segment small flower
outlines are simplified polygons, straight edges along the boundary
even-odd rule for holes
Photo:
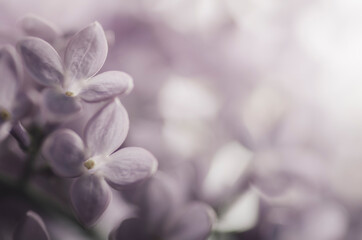
[[[15,50],[13,46],[7,45],[0,49],[0,139],[5,138],[8,134],[14,122],[18,117],[16,109],[17,107],[16,102],[16,97],[20,86],[21,74],[21,65]]]
[[[27,70],[38,83],[46,87],[43,93],[46,108],[53,114],[67,116],[78,112],[82,109],[81,100],[88,102],[97,102],[111,99],[121,94],[129,92],[133,87],[133,83],[132,79],[128,74],[117,71],[110,71],[95,75],[103,65],[107,55],[108,49],[106,37],[102,27],[97,21],[74,35],[69,42],[66,48],[64,56],[64,61],[62,61],[59,55],[51,45],[42,39],[34,37],[27,37],[18,42],[17,46]]]
[[[48,161],[53,170],[59,175],[65,177],[75,177],[82,176],[75,180],[71,188],[71,200],[75,211],[80,220],[84,225],[89,226],[93,225],[102,214],[108,205],[111,194],[108,185],[118,189],[128,185],[133,184],[151,176],[157,170],[157,161],[153,155],[144,149],[135,147],[128,147],[117,150],[126,138],[129,127],[128,114],[118,99],[114,99],[108,103],[95,114],[89,121],[84,131],[85,145],[82,139],[74,132],[68,129],[61,129],[56,131],[47,138],[42,149],[43,155]]]
[[[26,215],[22,221],[18,224],[14,232],[13,239],[16,240],[26,240],[30,239],[43,240],[48,240],[50,239],[45,225],[43,221],[39,215],[32,211],[27,211]]]
[[[140,202],[138,206],[140,210],[140,216],[128,219],[122,222],[119,227],[112,231],[109,237],[110,240],[121,240],[125,239],[142,240],[157,240],[161,239],[174,240],[206,240],[210,233],[216,216],[210,206],[200,202],[188,202],[180,204],[174,202],[178,200],[175,194],[175,186],[169,184],[172,179],[162,174],[158,174],[147,182],[145,189],[141,189],[139,197]]]

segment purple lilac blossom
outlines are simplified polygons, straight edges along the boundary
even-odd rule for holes
[[[50,233],[58,239],[106,239],[112,226],[119,226],[116,236],[122,239],[163,239],[182,238],[179,232],[192,239],[193,226],[208,226],[207,219],[187,227],[191,220],[184,221],[170,220],[187,212],[187,206],[194,201],[210,204],[214,209],[218,219],[208,240],[227,239],[243,240],[362,239],[360,208],[362,199],[360,165],[362,132],[361,119],[360,22],[362,5],[357,1],[272,1],[236,0],[214,1],[195,0],[175,1],[156,0],[132,1],[103,0],[75,1],[15,0],[0,2],[0,45],[6,44],[15,45],[25,35],[45,40],[56,50],[63,68],[67,43],[80,28],[97,19],[107,29],[115,33],[114,44],[109,44],[108,60],[102,67],[106,71],[120,70],[129,73],[135,81],[135,90],[131,95],[121,99],[129,114],[132,127],[121,147],[138,146],[146,148],[156,156],[161,170],[173,177],[144,188],[136,189],[139,183],[120,187],[125,198],[124,188],[135,190],[143,198],[141,203],[136,199],[129,200],[126,210],[116,203],[108,219],[103,218],[90,229],[82,228],[68,211],[69,189],[82,194],[72,196],[70,200],[77,203],[73,208],[81,222],[95,222],[110,200],[109,185],[115,186],[116,172],[110,180],[95,174],[83,174],[102,164],[96,157],[84,165],[91,155],[104,152],[104,146],[98,146],[99,139],[89,148],[83,128],[92,116],[112,100],[113,96],[103,101],[103,93],[117,94],[103,85],[102,79],[89,90],[84,99],[76,95],[79,101],[67,100],[64,87],[57,84],[60,94],[53,94],[55,88],[38,84],[27,73],[16,95],[11,134],[0,142],[0,238],[10,239],[14,225],[12,220],[30,209],[40,208]],[[63,161],[40,158],[39,149],[44,139],[63,131],[54,141],[62,143],[53,149]],[[30,99],[33,108],[25,114],[17,115],[17,107],[28,109],[21,99],[22,95]],[[21,142],[27,142],[21,133],[29,133],[30,148],[19,148]],[[50,118],[49,108],[65,113]],[[17,19],[32,11],[40,15],[28,15],[16,24]],[[59,154],[60,149],[66,149],[70,154]],[[111,164],[108,170],[121,168]],[[99,90],[101,96],[91,100]],[[121,215],[127,220],[113,219]],[[72,114],[82,106],[79,114]],[[118,190],[112,189],[113,198]],[[110,74],[101,78],[113,78]]]
[[[129,239],[142,240],[148,239],[153,240],[161,239],[184,240],[205,240],[210,234],[215,218],[212,208],[202,202],[186,201],[181,200],[182,194],[177,182],[171,177],[164,173],[160,172],[141,186],[136,187],[132,189],[125,196],[138,206],[137,217],[133,217],[125,220],[118,227],[114,229],[110,235],[110,239],[115,240]]]
[[[77,177],[83,175],[75,180],[71,188],[71,200],[76,213],[80,219],[85,225],[89,226],[94,224],[104,211],[109,203],[110,191],[106,182],[113,188],[119,189],[125,186],[139,182],[151,176],[157,170],[157,161],[154,156],[145,149],[134,147],[128,147],[117,150],[121,145],[127,136],[129,125],[128,115],[124,108],[118,99],[114,99],[108,103],[102,108],[89,120],[84,132],[85,144],[82,140],[76,133],[68,129],[61,129],[56,131],[49,136],[45,142],[42,149],[43,155],[49,162],[53,170],[62,177]]]
[[[57,115],[71,115],[81,110],[81,100],[89,102],[97,102],[109,99],[130,91],[133,87],[132,80],[126,73],[113,71],[105,72],[98,75],[94,76],[104,64],[107,55],[108,49],[105,33],[99,23],[95,22],[74,35],[70,40],[66,48],[63,62],[59,55],[53,47],[45,41],[34,37],[27,37],[20,41],[17,45],[26,67],[29,72],[36,81],[40,84],[47,87],[43,90],[43,94],[45,105],[50,112]]]

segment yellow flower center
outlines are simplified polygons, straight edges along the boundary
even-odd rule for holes
[[[74,96],[74,93],[70,91],[66,91],[65,94],[66,96],[70,97]]]
[[[4,110],[0,110],[0,119],[4,121],[5,121],[9,120],[11,116],[9,112],[3,109]]]
[[[95,162],[91,159],[90,159],[86,161],[85,161],[83,165],[89,170],[93,168],[95,166]]]

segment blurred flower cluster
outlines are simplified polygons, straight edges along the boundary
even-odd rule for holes
[[[362,179],[360,174],[362,129],[362,83],[359,24],[361,5],[358,1],[252,0],[175,0],[120,0],[75,0],[71,1],[24,0],[0,1],[0,239],[47,239],[174,240],[362,240]]]

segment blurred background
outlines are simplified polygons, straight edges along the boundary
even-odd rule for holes
[[[108,34],[110,45],[108,58],[102,70],[120,70],[129,73],[134,79],[135,87],[133,93],[121,99],[130,115],[131,129],[125,145],[145,147],[159,159],[160,170],[172,176],[184,198],[206,202],[216,210],[217,219],[211,239],[271,239],[294,240],[311,239],[315,240],[362,239],[362,26],[362,2],[355,0],[274,0],[75,0],[71,1],[39,0],[0,0],[0,43],[15,41],[18,19],[29,13],[35,14],[55,24],[65,34],[82,28],[95,20],[100,22]],[[105,219],[98,228],[108,225]]]

